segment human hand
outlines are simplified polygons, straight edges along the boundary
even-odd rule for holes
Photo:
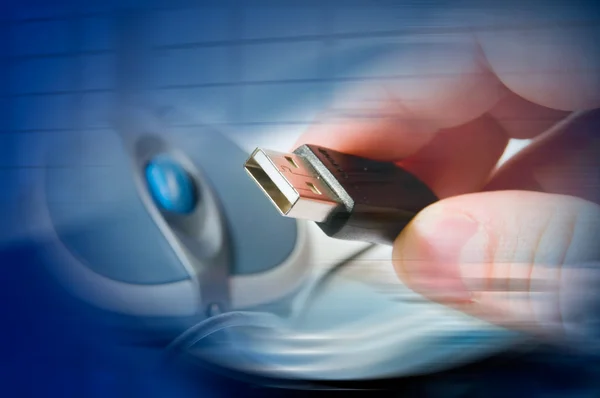
[[[371,81],[348,94],[305,133],[295,145],[310,143],[373,159],[393,161],[425,181],[442,200],[422,211],[394,242],[393,262],[398,275],[407,286],[431,299],[501,325],[555,338],[585,339],[598,330],[600,294],[600,205],[600,111],[595,111],[573,123],[549,129],[574,112],[600,107],[600,57],[595,47],[599,36],[598,24],[547,22],[537,26],[529,14],[520,17],[513,13],[497,14],[494,24],[443,35],[418,35],[410,38],[411,42],[402,44],[402,57],[392,57],[381,65],[398,77]],[[533,143],[500,168],[495,168],[511,137],[534,139]]]

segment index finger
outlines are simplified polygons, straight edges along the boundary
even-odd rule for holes
[[[339,92],[331,109],[323,114],[298,141],[297,145],[309,143],[320,145],[348,153],[380,160],[398,160],[415,153],[433,139],[437,131],[461,125],[482,115],[495,105],[508,92],[495,75],[488,70],[481,58],[480,49],[472,37],[467,35],[449,35],[441,37],[417,37],[414,43],[401,43],[396,54],[381,64],[394,78],[367,82],[349,92]]]

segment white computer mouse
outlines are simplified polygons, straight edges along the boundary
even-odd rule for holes
[[[247,176],[243,167],[247,153],[225,136],[210,128],[171,129],[159,119],[143,110],[130,113],[111,130],[101,130],[91,140],[76,132],[67,140],[77,145],[57,145],[49,141],[40,153],[44,154],[43,171],[35,182],[29,218],[43,238],[47,263],[65,287],[84,301],[121,319],[135,318],[144,320],[145,327],[177,330],[195,320],[223,310],[255,308],[283,308],[303,284],[311,268],[310,245],[306,244],[306,225],[280,216]],[[72,158],[70,151],[78,151],[84,158],[80,164],[66,164],[63,159]]]

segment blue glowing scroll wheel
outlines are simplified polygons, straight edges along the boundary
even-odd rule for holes
[[[188,173],[180,164],[170,157],[166,155],[160,155],[151,160],[146,167],[145,174],[150,193],[157,204],[164,210],[175,213],[184,214],[190,213],[194,210],[197,200],[197,195],[194,184]]]

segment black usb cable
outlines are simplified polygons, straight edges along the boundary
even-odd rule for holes
[[[428,186],[412,174],[393,163],[377,161],[343,153],[313,145],[302,145],[292,153],[283,153],[257,148],[245,163],[245,169],[267,195],[279,211],[285,216],[314,221],[329,237],[375,243],[392,244],[396,237],[417,213],[438,199]]]

